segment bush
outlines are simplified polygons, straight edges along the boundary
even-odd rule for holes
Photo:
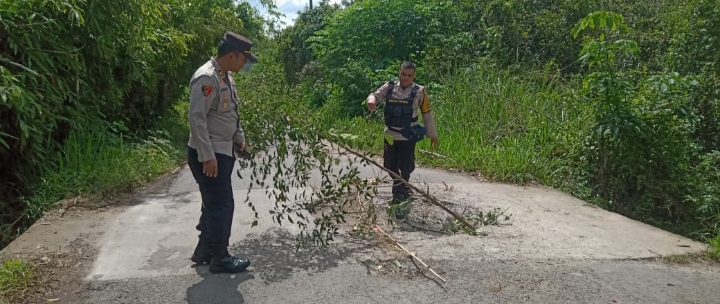
[[[620,15],[612,13],[597,12],[590,15],[580,23],[575,33],[591,29],[596,30],[594,38],[587,39],[582,54],[591,68],[585,79],[585,84],[594,109],[595,125],[586,134],[576,172],[581,172],[580,181],[593,189],[583,197],[593,200],[612,210],[682,234],[701,233],[714,233],[713,226],[717,225],[717,216],[713,217],[710,213],[720,210],[720,185],[717,178],[719,167],[713,157],[717,152],[707,153],[703,148],[702,142],[692,135],[700,127],[701,115],[693,105],[693,93],[699,82],[689,77],[682,77],[676,73],[647,75],[638,71],[622,68],[640,52],[634,41],[625,39],[621,36],[629,31]]]

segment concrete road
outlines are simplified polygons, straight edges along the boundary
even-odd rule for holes
[[[672,265],[644,259],[667,255],[700,252],[705,245],[597,208],[552,189],[540,187],[522,187],[482,182],[470,177],[437,170],[419,168],[413,175],[413,182],[426,183],[437,197],[458,207],[501,208],[512,215],[505,225],[481,227],[482,236],[436,234],[422,230],[387,228],[403,245],[413,251],[448,282],[442,283],[430,273],[418,274],[415,266],[392,246],[382,246],[375,242],[343,237],[326,250],[295,253],[293,236],[299,232],[295,225],[274,225],[267,211],[274,203],[261,191],[251,192],[250,199],[258,209],[261,218],[259,226],[251,228],[253,215],[243,203],[247,195],[248,179],[232,176],[237,204],[231,242],[231,253],[249,257],[253,263],[246,273],[235,275],[211,275],[206,266],[192,267],[189,258],[196,244],[197,232],[194,228],[200,213],[200,196],[189,169],[184,168],[160,187],[138,196],[136,204],[83,216],[81,212],[50,224],[39,223],[5,250],[18,253],[39,248],[38,242],[53,243],[52,230],[66,238],[56,246],[62,251],[73,252],[71,240],[83,239],[90,244],[86,266],[74,286],[60,282],[54,296],[60,303],[401,303],[717,303],[720,298],[720,270],[704,264]],[[366,167],[361,169],[364,177],[386,177],[378,168]],[[426,212],[436,207],[418,202],[413,214]],[[381,195],[388,196],[389,188],[383,186]],[[399,257],[400,268],[392,261]]]

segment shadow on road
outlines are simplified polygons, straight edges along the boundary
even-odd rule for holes
[[[212,274],[208,271],[208,267],[198,267],[194,270],[204,279],[187,289],[187,304],[206,304],[210,303],[219,304],[236,304],[245,303],[244,299],[239,289],[239,285],[243,282],[255,278],[250,274],[246,273],[234,274]]]
[[[302,270],[309,272],[321,272],[338,266],[339,262],[348,258],[354,253],[373,247],[367,244],[332,244],[326,249],[314,248],[302,249],[296,253],[295,236],[285,230],[275,228],[259,234],[252,234],[246,239],[230,246],[230,252],[241,257],[250,259],[252,264],[247,272],[256,274],[266,282],[278,282],[290,279],[295,271]]]

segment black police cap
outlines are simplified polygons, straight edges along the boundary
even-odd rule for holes
[[[243,52],[246,57],[250,63],[257,63],[258,59],[252,52],[252,48],[253,44],[250,40],[243,36],[230,31],[227,31],[224,35],[220,44],[229,50]]]

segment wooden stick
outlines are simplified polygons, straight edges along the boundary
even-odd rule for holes
[[[432,273],[445,283],[447,281],[446,280],[435,272],[435,271],[426,264],[413,253],[409,251],[405,248],[396,240],[376,224],[375,228],[377,232],[378,231],[382,233],[395,243],[400,248],[407,253],[413,258],[418,261]]]

